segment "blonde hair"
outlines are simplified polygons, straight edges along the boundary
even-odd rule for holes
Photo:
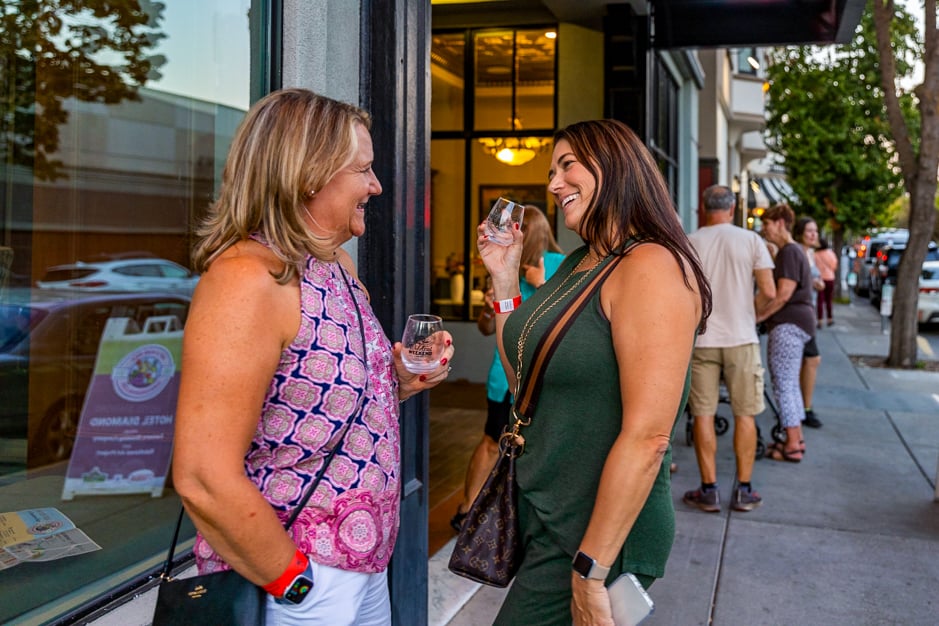
[[[308,254],[323,260],[333,260],[334,249],[325,239],[310,232],[304,219],[306,212],[304,201],[313,192],[320,190],[341,170],[351,163],[359,146],[354,126],[359,123],[368,129],[371,123],[369,113],[355,106],[325,97],[304,89],[287,89],[273,92],[257,102],[248,112],[235,134],[223,172],[220,194],[196,232],[200,238],[193,250],[193,266],[201,274],[224,251],[257,232],[275,254],[284,262],[284,269],[274,276],[282,285],[298,274]]]
[[[522,230],[524,234],[520,268],[527,265],[538,266],[539,262],[545,251],[562,252],[554,237],[549,223],[545,215],[536,205],[525,205],[522,223]]]

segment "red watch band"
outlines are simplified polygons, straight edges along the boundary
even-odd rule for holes
[[[275,580],[263,586],[264,590],[271,595],[278,598],[283,596],[289,585],[293,582],[296,577],[304,572],[308,563],[308,557],[298,548],[282,574]]]
[[[514,297],[514,298],[493,302],[493,308],[496,314],[507,313],[515,310],[522,302],[522,298],[520,294]]]

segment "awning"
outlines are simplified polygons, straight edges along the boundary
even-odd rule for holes
[[[776,177],[753,177],[750,182],[755,184],[757,188],[755,191],[752,184],[748,190],[747,203],[749,208],[768,208],[779,202],[787,202],[795,195],[791,187],[784,178]]]
[[[866,0],[652,0],[654,23],[653,48],[774,46],[775,45],[848,43],[860,20]]]

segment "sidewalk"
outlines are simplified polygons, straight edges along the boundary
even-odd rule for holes
[[[799,465],[760,459],[754,469],[753,484],[765,500],[761,507],[745,514],[727,509],[735,476],[731,432],[718,438],[718,470],[723,510],[718,515],[701,512],[682,504],[682,493],[700,483],[693,449],[684,444],[684,422],[677,426],[673,457],[679,468],[672,478],[677,531],[665,577],[649,589],[657,609],[647,625],[676,626],[701,625],[733,626],[809,624],[840,625],[936,625],[939,619],[939,502],[934,501],[939,450],[939,373],[876,369],[853,365],[847,355],[887,355],[890,337],[882,333],[877,310],[865,303],[836,306],[835,325],[817,332],[822,359],[813,405],[824,426],[819,430],[806,429],[807,454]],[[472,584],[445,571],[452,542],[430,559],[430,623],[469,626],[489,624],[497,612],[505,591]],[[769,409],[756,418],[767,443],[775,417]]]

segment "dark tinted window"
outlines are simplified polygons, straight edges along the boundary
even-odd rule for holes
[[[130,276],[157,277],[162,276],[159,266],[154,264],[144,264],[140,265],[132,265],[115,267],[112,271],[118,274]]]
[[[98,270],[90,268],[67,268],[63,269],[53,269],[47,271],[41,280],[47,282],[71,281],[81,279],[97,272]]]

